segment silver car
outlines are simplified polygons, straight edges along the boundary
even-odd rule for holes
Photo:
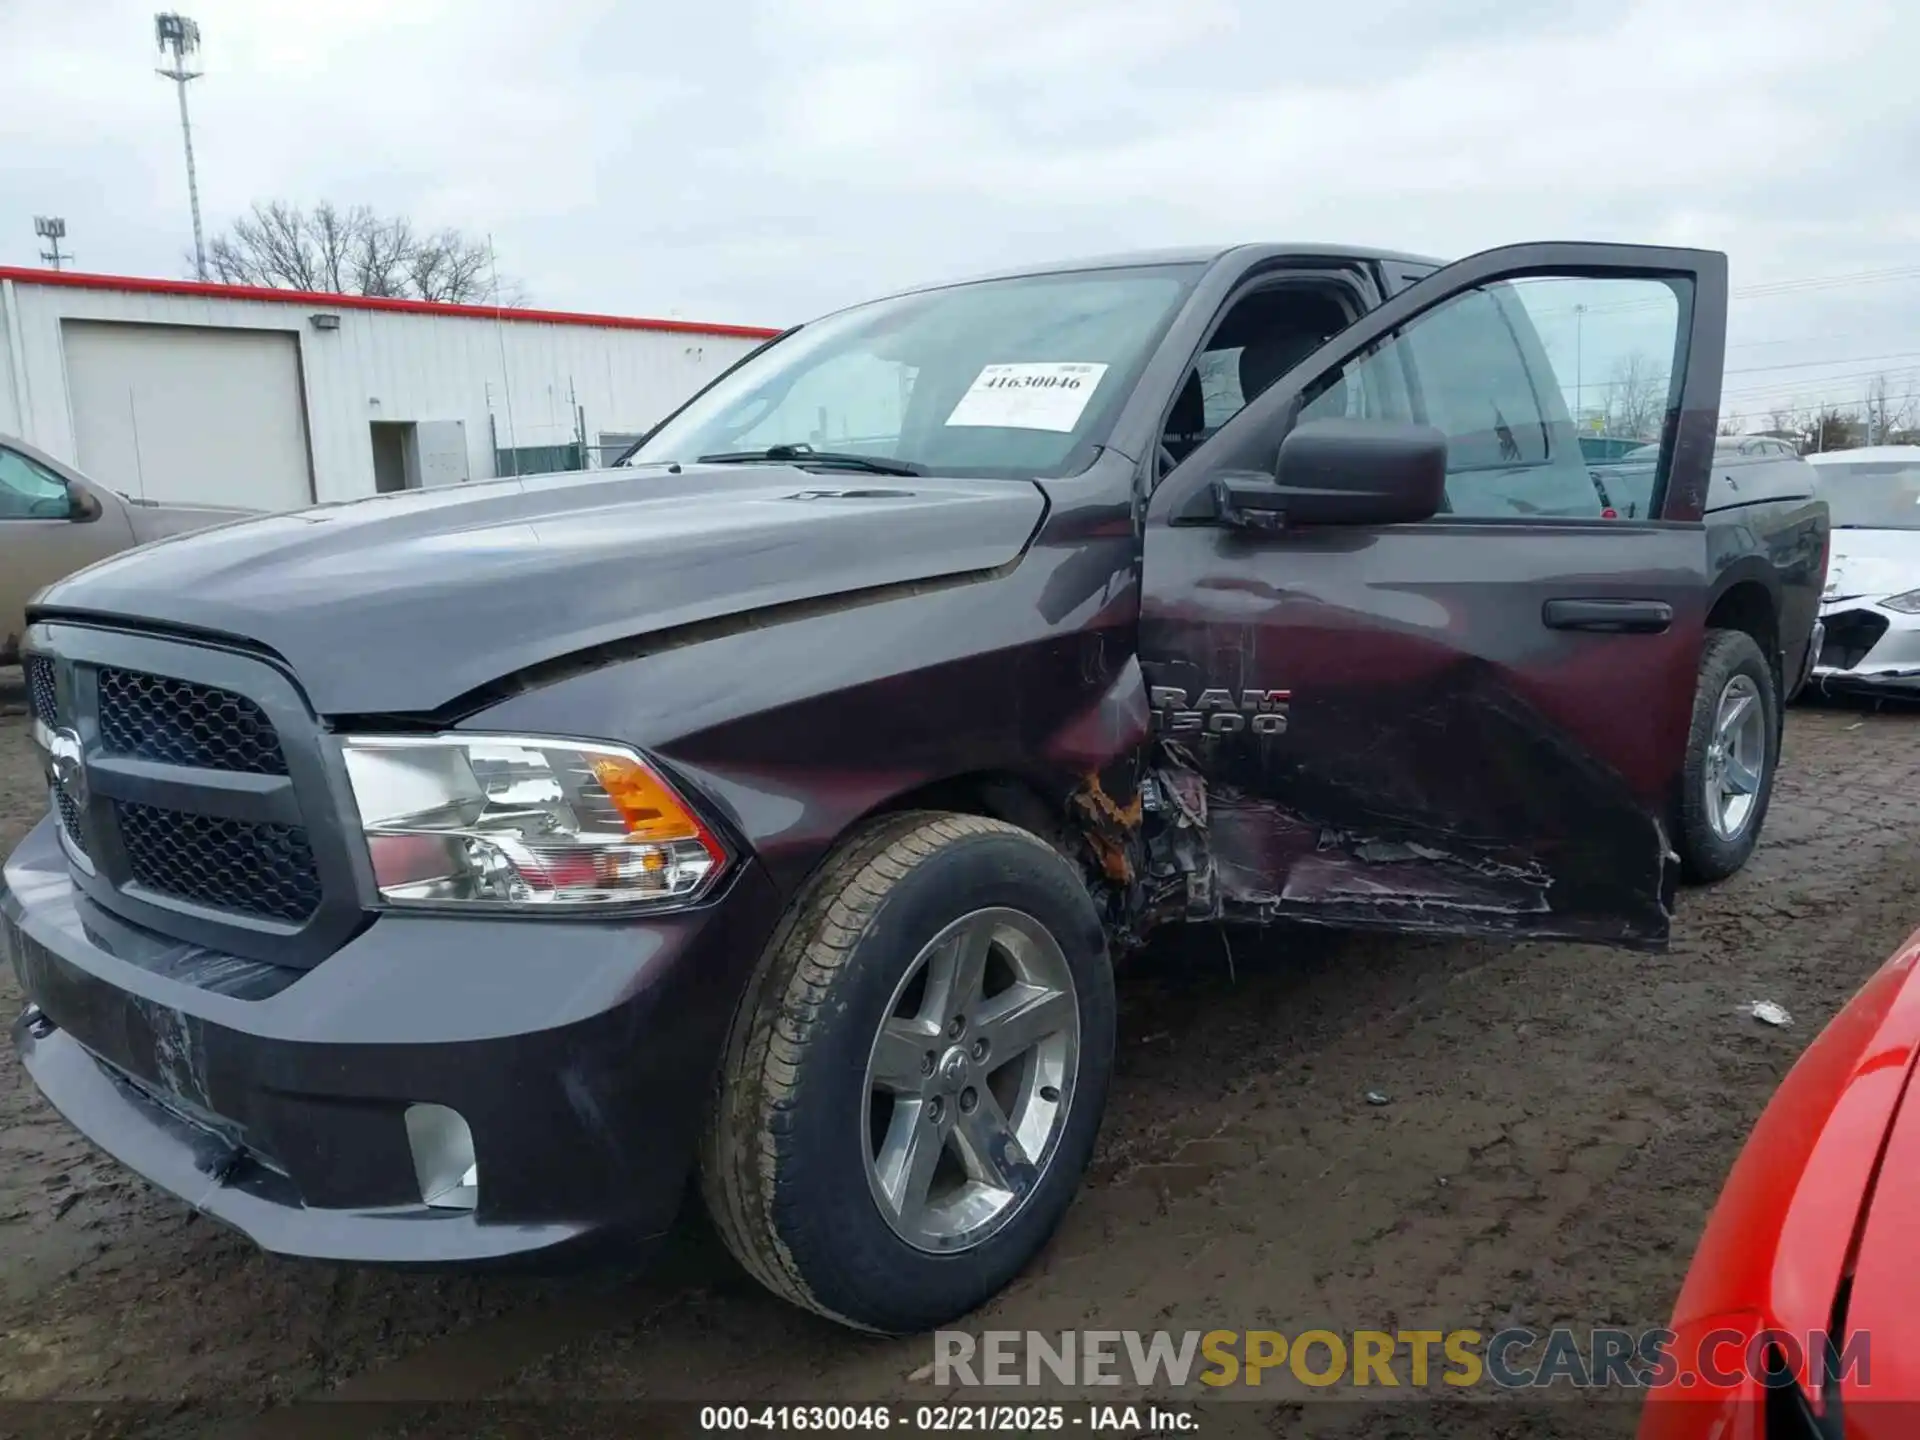
[[[1920,446],[1883,446],[1808,456],[1817,473],[1819,494],[1828,501],[1833,523],[1831,556],[1822,606],[1825,638],[1813,674],[1814,685],[1824,693],[1898,694],[1920,700]]]
[[[12,437],[0,436],[0,666],[16,661],[27,602],[36,591],[96,561],[153,540],[247,517],[258,512],[231,508],[152,502],[114,492],[42,451]]]

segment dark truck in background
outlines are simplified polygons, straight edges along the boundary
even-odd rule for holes
[[[1096,1135],[1115,1049],[1112,961],[1166,922],[1278,922],[1663,946],[1681,871],[1711,879],[1743,863],[1763,825],[1786,692],[1804,675],[1827,546],[1824,507],[1789,499],[1707,516],[1727,300],[1725,257],[1691,250],[1553,243],[1493,250],[1447,266],[1403,255],[1279,245],[1134,256],[923,289],[843,311],[770,341],[666,420],[619,471],[515,479],[322,507],[150,546],[53,586],[30,611],[25,663],[52,811],[6,863],[0,930],[30,1003],[13,1030],[28,1073],[71,1122],[130,1166],[273,1251],[341,1260],[458,1263],[553,1252],[596,1236],[663,1234],[695,1173],[719,1231],[746,1268],[783,1296],[852,1325],[893,1332],[940,1324],[990,1297],[1040,1248],[1071,1200]],[[1667,399],[1646,515],[1606,514],[1572,420],[1611,353],[1652,357]]]
[[[1770,556],[1777,574],[1793,571],[1800,562],[1797,551],[1812,539],[1804,524],[1810,505],[1822,514],[1820,572],[1829,583],[1833,569],[1831,508],[1820,491],[1815,467],[1787,441],[1769,435],[1716,436],[1703,515],[1711,554],[1737,557]],[[1631,518],[1650,515],[1660,474],[1661,445],[1647,444],[1591,465],[1594,484],[1608,513]],[[1826,633],[1821,608],[1810,617],[1803,612],[1804,596],[1789,595],[1775,604],[1776,615],[1794,644],[1806,633],[1804,664],[1785,671],[1780,678],[1782,701],[1791,702],[1815,674]]]

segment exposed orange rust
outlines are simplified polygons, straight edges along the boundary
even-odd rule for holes
[[[1088,821],[1084,834],[1107,879],[1122,884],[1130,883],[1133,877],[1130,841],[1141,825],[1143,816],[1141,797],[1137,794],[1123,807],[1107,794],[1097,772],[1088,775],[1083,786],[1074,793],[1072,800]]]

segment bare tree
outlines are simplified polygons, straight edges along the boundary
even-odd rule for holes
[[[1609,432],[1617,435],[1650,439],[1658,438],[1667,407],[1668,378],[1657,361],[1643,351],[1634,351],[1617,361],[1607,384],[1606,421]]]
[[[1746,419],[1737,409],[1722,414],[1718,422],[1717,433],[1722,436],[1738,436],[1746,433]]]
[[[1867,442],[1868,427],[1865,419],[1859,412],[1849,407],[1827,404],[1813,407],[1811,419],[1804,424],[1803,450],[1812,453],[1858,448]]]
[[[1890,437],[1913,427],[1920,412],[1920,397],[1916,393],[1913,377],[1908,375],[1903,390],[1896,386],[1883,371],[1869,381],[1866,397],[1867,444],[1890,444]]]
[[[405,217],[381,217],[363,205],[343,210],[325,201],[308,210],[280,201],[260,202],[209,243],[207,268],[218,281],[285,289],[469,303],[522,304],[525,296],[517,280],[496,281],[489,243],[451,228],[421,235]]]
[[[296,208],[282,202],[255,205],[249,214],[238,219],[226,234],[214,237],[206,252],[209,269],[219,281],[314,291],[327,289],[321,233],[337,235],[341,226],[352,222],[352,216],[339,216],[331,206],[322,206],[312,219]]]
[[[410,224],[403,218],[377,220],[370,217],[355,235],[350,258],[351,283],[355,293],[374,296],[406,297],[406,266],[416,243]]]
[[[421,298],[431,300],[453,300],[462,295],[489,292],[492,256],[488,246],[474,243],[451,228],[420,238],[408,257],[407,274],[414,292]],[[510,294],[499,303],[519,303],[519,286],[509,282]]]
[[[344,289],[348,258],[354,234],[365,211],[342,213],[329,203],[324,202],[317,206],[308,218],[307,231],[317,252],[319,277],[323,283],[318,288],[338,294]]]
[[[1764,433],[1789,440],[1801,454],[1813,453],[1820,449],[1824,435],[1821,423],[1820,407],[1797,402],[1772,405],[1768,412],[1768,428]]]

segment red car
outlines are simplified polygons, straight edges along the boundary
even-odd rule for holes
[[[1832,1021],[1789,1073],[1748,1139],[1710,1218],[1674,1311],[1669,1359],[1651,1388],[1638,1433],[1643,1440],[1909,1440],[1920,1435],[1920,1195],[1920,1094],[1907,1103],[1920,1033],[1920,931],[1916,931]]]

